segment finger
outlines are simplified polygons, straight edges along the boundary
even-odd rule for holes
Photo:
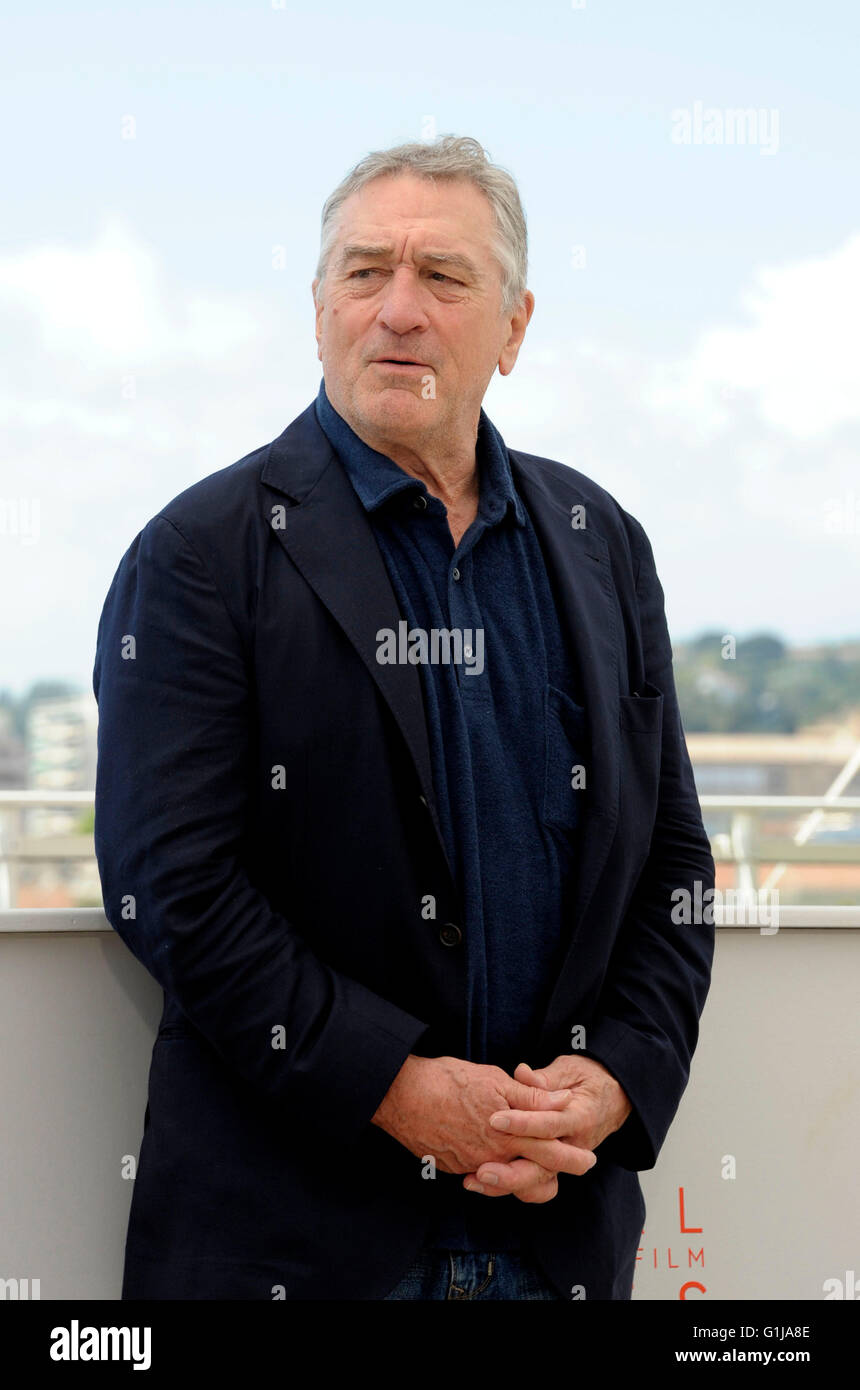
[[[597,1162],[597,1157],[592,1150],[559,1140],[524,1137],[518,1140],[521,1156],[533,1159],[545,1167],[557,1173],[563,1172],[578,1176],[582,1175],[591,1169]]]
[[[524,1063],[519,1065],[524,1068],[527,1074],[516,1078],[525,1082],[530,1085],[539,1087],[548,1090],[552,1090],[551,1068],[543,1070],[539,1069],[533,1069],[527,1064]]]
[[[476,1173],[465,1175],[463,1183],[465,1190],[478,1193],[485,1196],[498,1197],[509,1195],[509,1189],[500,1182],[487,1181],[481,1182],[478,1178]],[[491,1179],[494,1175],[490,1174],[487,1178]]]
[[[570,1106],[563,1110],[529,1111],[510,1109],[494,1112],[489,1118],[489,1124],[495,1130],[515,1136],[525,1135],[535,1138],[556,1139],[569,1137],[575,1133],[581,1124],[581,1117],[578,1110]]]
[[[532,1159],[516,1158],[507,1163],[499,1161],[480,1164],[477,1171],[464,1175],[463,1184],[466,1190],[481,1192],[488,1196],[501,1196],[508,1195],[514,1190],[536,1181],[547,1182],[556,1176],[552,1170],[543,1167]]]
[[[573,1094],[569,1089],[555,1090],[546,1090],[511,1079],[507,1084],[504,1091],[505,1098],[511,1108],[531,1111],[562,1108],[571,1101]]]
[[[535,1071],[527,1064],[523,1062],[516,1067],[513,1073],[514,1079],[524,1084],[536,1086],[549,1090],[550,1089],[548,1081],[544,1073]]]
[[[508,1164],[481,1164],[475,1178],[486,1195],[504,1196],[513,1195],[519,1199],[531,1203],[541,1203],[552,1199],[558,1193],[558,1181],[555,1173],[528,1159],[517,1159]],[[473,1182],[471,1190],[477,1190]]]
[[[488,1162],[480,1164],[475,1175],[478,1183],[496,1193],[506,1194],[539,1182],[546,1183],[556,1176],[552,1170],[543,1167],[532,1159],[522,1158],[515,1158],[507,1162]]]

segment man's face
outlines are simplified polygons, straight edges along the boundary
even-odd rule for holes
[[[318,349],[330,402],[361,436],[378,447],[385,442],[407,448],[430,442],[457,444],[474,433],[482,399],[496,366],[504,375],[511,371],[535,301],[527,292],[525,306],[501,315],[501,271],[490,247],[495,228],[490,203],[477,187],[464,179],[432,181],[408,173],[377,178],[344,201],[323,285],[313,281]],[[414,365],[395,364],[391,358],[407,359]]]

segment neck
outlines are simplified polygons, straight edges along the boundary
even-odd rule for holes
[[[442,500],[446,507],[455,509],[467,504],[478,496],[478,479],[475,444],[473,439],[471,444],[458,449],[418,450],[395,444],[382,447],[374,445],[378,452],[383,452],[408,474],[424,482],[429,492]]]
[[[477,501],[479,492],[476,449],[478,417],[455,432],[450,430],[440,437],[437,431],[408,444],[401,440],[391,439],[364,426],[363,422],[351,419],[343,410],[335,406],[357,436],[371,448],[389,458],[405,472],[423,482],[430,493],[439,498],[449,510],[468,509]]]

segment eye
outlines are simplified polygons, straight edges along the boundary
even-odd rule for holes
[[[452,284],[460,284],[461,282],[440,272],[431,272],[431,278],[438,278]]]
[[[359,278],[376,272],[378,268],[376,267],[366,267],[353,271],[350,278]]]

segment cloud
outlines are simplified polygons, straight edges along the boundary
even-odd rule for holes
[[[855,235],[829,254],[760,269],[738,303],[746,322],[712,327],[702,334],[688,359],[656,367],[646,396],[655,411],[674,412],[687,439],[714,437],[731,428],[737,407],[750,409],[767,428],[797,440],[821,440],[844,426],[860,424],[860,235]]]
[[[646,525],[666,591],[671,626],[679,635],[722,624],[735,632],[767,627],[804,642],[858,633],[855,593],[860,575],[860,488],[856,482],[860,434],[860,236],[828,254],[758,271],[737,301],[742,323],[705,327],[686,357],[656,362],[638,351],[604,352],[578,342],[532,360],[526,344],[516,369],[517,387],[493,382],[499,424],[510,445],[567,462],[596,479]]]
[[[222,359],[253,340],[259,330],[249,305],[236,298],[191,292],[171,296],[158,255],[125,227],[120,219],[109,217],[90,246],[78,247],[48,244],[0,258],[0,295],[10,306],[20,306],[35,321],[45,350],[55,356],[82,360],[91,371],[114,369],[119,362],[128,369],[193,360],[207,362]]]
[[[73,491],[72,509],[85,502],[96,512],[108,497],[140,498],[148,516],[187,483],[230,462],[282,428],[283,381],[301,377],[298,342],[281,332],[274,296],[193,290],[169,275],[161,256],[118,218],[108,218],[87,245],[48,244],[0,256],[0,300],[5,387],[0,393],[0,418],[6,438],[6,491]],[[310,324],[303,344],[313,339]]]
[[[116,565],[138,530],[180,490],[271,439],[307,404],[319,381],[310,316],[304,336],[283,330],[276,297],[190,289],[167,270],[163,258],[117,218],[111,218],[86,245],[49,244],[0,255],[0,351],[3,361],[0,414],[4,437],[2,496],[8,514],[23,504],[40,508],[39,541],[28,545],[7,526],[0,529],[0,623],[11,635],[0,683],[19,688],[40,675],[66,676],[88,683],[100,610]]]

